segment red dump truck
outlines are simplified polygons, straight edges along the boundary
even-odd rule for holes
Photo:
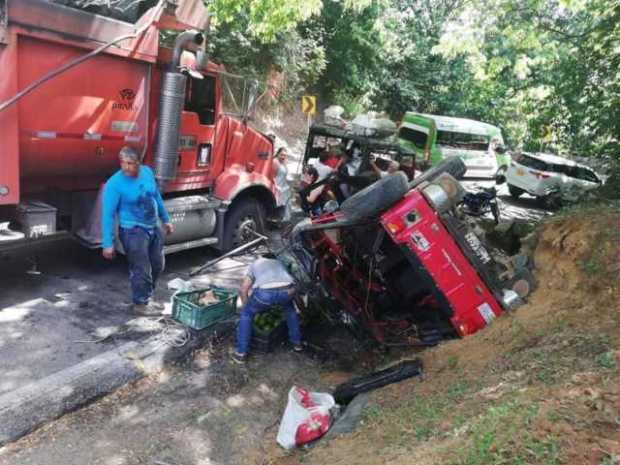
[[[123,145],[131,145],[141,153],[145,164],[153,168],[176,230],[166,242],[166,253],[210,244],[224,251],[251,238],[277,206],[272,169],[273,142],[270,138],[249,126],[243,110],[234,116],[223,103],[232,93],[225,80],[230,77],[222,66],[206,59],[204,33],[210,21],[202,0],[164,0],[136,3],[142,7],[133,23],[44,0],[0,1],[0,138],[0,252],[26,246],[36,241],[49,241],[68,232],[90,247],[100,246],[99,209],[100,189],[107,178],[118,169],[118,152]],[[176,36],[173,47],[164,47],[165,38]]]

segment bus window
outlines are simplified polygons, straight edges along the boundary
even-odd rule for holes
[[[439,130],[437,137],[437,144],[440,145],[453,147],[464,148],[471,150],[488,151],[489,145],[489,137],[483,135],[445,131]]]

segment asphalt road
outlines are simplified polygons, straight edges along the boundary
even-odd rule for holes
[[[493,186],[497,189],[497,196],[501,213],[501,221],[508,221],[512,220],[522,222],[535,223],[548,216],[552,215],[552,212],[542,208],[535,198],[528,194],[524,194],[517,199],[509,195],[507,184],[496,185],[495,180],[479,179],[467,179],[460,182],[468,192],[474,192],[482,187],[487,188]]]
[[[162,323],[153,318],[138,317],[131,312],[131,303],[126,262],[122,256],[111,262],[102,259],[97,251],[86,250],[69,239],[46,249],[39,250],[36,255],[22,254],[0,260],[0,358],[2,362],[2,378],[0,382],[0,395],[19,388],[119,346],[129,341],[139,340],[162,331]],[[167,257],[167,264],[156,293],[156,299],[166,303],[168,314],[171,310],[170,299],[173,292],[165,284],[174,277],[187,280],[189,270],[216,256],[212,249],[203,248],[179,253]],[[222,262],[209,274],[202,275],[194,280],[197,286],[205,287],[213,283],[226,287],[236,287],[245,267],[245,262],[229,260]]]

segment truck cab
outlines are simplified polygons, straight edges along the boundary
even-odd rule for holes
[[[232,74],[206,57],[203,32],[209,25],[209,16],[201,0],[152,2],[151,8],[138,10],[134,21],[103,16],[74,7],[41,0],[0,1],[0,63],[6,75],[0,83],[0,209],[0,250],[26,246],[34,241],[50,240],[68,232],[89,247],[99,247],[100,190],[104,182],[118,169],[118,152],[128,144],[141,154],[143,163],[153,168],[177,232],[167,238],[166,253],[209,244],[224,251],[252,237],[253,231],[262,230],[265,216],[276,208],[272,168],[273,141],[250,126],[248,115],[252,101],[241,102],[233,109],[226,99],[233,94],[233,81],[254,90],[257,85]],[[164,30],[177,36],[174,48],[165,46]],[[34,205],[45,210],[38,225]]]
[[[460,159],[453,156],[412,181],[408,181],[402,171],[391,174],[355,194],[342,203],[339,210],[304,220],[296,226],[291,234],[291,245],[279,258],[287,263],[312,300],[319,299],[319,308],[334,309],[333,319],[349,324],[356,331],[371,335],[378,343],[386,345],[433,345],[446,338],[467,336],[485,327],[506,310],[515,308],[533,290],[533,282],[528,269],[491,249],[462,212],[462,201],[465,191],[451,174],[462,176],[466,168]]]

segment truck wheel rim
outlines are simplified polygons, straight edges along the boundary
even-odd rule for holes
[[[241,244],[248,242],[256,238],[253,232],[257,231],[257,226],[256,222],[254,218],[249,216],[242,219],[239,224],[237,231],[238,231],[237,235],[238,243]]]

